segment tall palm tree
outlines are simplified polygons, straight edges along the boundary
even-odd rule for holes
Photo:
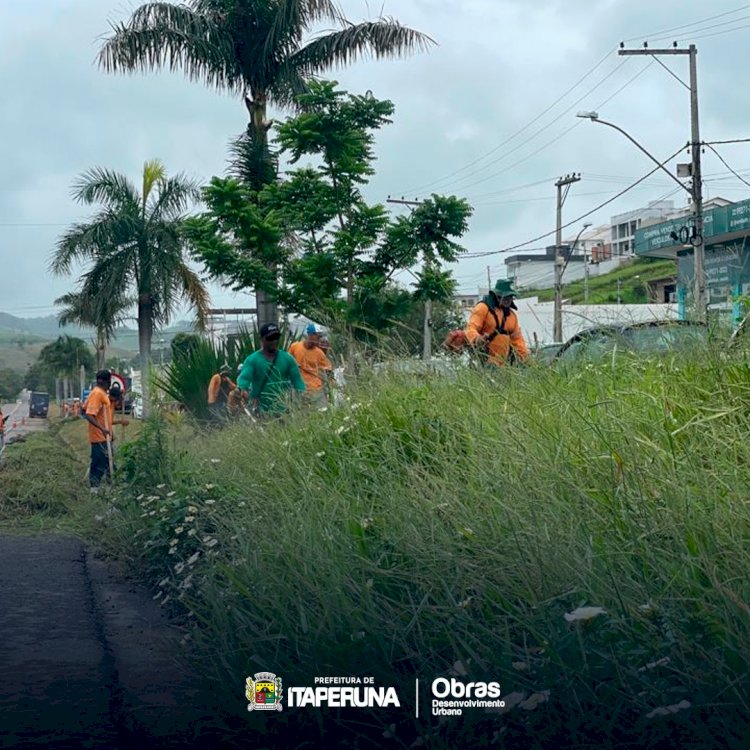
[[[84,205],[101,204],[101,208],[90,221],[72,226],[60,239],[51,263],[51,270],[57,274],[68,274],[74,261],[92,263],[83,286],[98,299],[121,299],[131,290],[136,300],[144,407],[148,404],[148,372],[151,361],[151,344],[155,326],[167,324],[179,301],[185,300],[196,310],[198,326],[203,327],[209,304],[208,293],[201,279],[187,264],[183,228],[185,212],[199,194],[197,186],[183,175],[168,177],[162,164],[155,160],[144,163],[141,191],[122,174],[97,167],[83,174],[74,185],[73,198]]]
[[[305,92],[307,80],[337,66],[348,64],[363,56],[390,58],[427,48],[433,42],[430,38],[389,18],[355,24],[347,20],[334,0],[188,0],[183,4],[149,2],[135,10],[127,23],[112,24],[112,34],[105,42],[98,56],[99,65],[107,72],[128,72],[161,68],[181,68],[189,78],[243,97],[249,116],[248,134],[251,149],[267,150],[267,132],[272,123],[267,116],[268,104],[284,107],[292,106],[297,95]],[[278,322],[275,302],[262,290],[256,290],[259,322]],[[330,22],[340,26],[334,31],[311,33],[318,25]],[[255,150],[255,160],[261,169],[269,163]]]
[[[96,360],[96,370],[104,369],[107,348],[117,328],[125,319],[127,311],[133,307],[133,301],[122,296],[104,297],[90,288],[90,284],[85,284],[86,276],[84,282],[79,291],[67,293],[55,300],[54,304],[64,307],[57,320],[61,327],[67,325],[90,326],[95,329],[95,339],[94,343]]]

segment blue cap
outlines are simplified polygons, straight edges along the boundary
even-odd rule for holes
[[[322,334],[323,332],[322,328],[314,323],[310,323],[306,328],[306,335]]]

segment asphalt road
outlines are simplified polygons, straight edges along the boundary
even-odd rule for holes
[[[0,535],[0,721],[0,748],[99,749],[221,747],[221,730],[216,728],[220,708],[211,705],[210,690],[177,661],[182,633],[171,625],[149,595],[103,562],[93,559],[80,540],[50,534],[34,538]]]
[[[2,405],[2,411],[6,418],[6,422],[5,433],[6,441],[15,436],[24,436],[34,432],[45,430],[48,426],[48,421],[45,419],[29,417],[29,405],[27,401],[23,403],[11,403]]]

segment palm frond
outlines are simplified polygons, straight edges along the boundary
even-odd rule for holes
[[[244,81],[234,53],[231,37],[209,14],[194,10],[187,6],[163,2],[145,3],[136,10],[127,23],[111,24],[112,34],[104,43],[97,57],[98,65],[107,72],[119,72],[148,71],[166,67],[170,70],[182,69],[190,80],[200,80],[212,87],[239,92],[244,88]]]
[[[146,218],[149,223],[166,220],[171,221],[178,218],[184,214],[192,204],[200,200],[200,187],[197,182],[180,173],[171,177],[162,180],[159,185],[158,193],[154,196],[148,209]]]
[[[315,25],[318,21],[329,20],[339,23],[345,23],[344,16],[332,0],[281,0],[278,4],[277,12],[268,30],[262,52],[262,60],[277,60],[279,56],[279,51],[285,49],[290,52],[297,48],[305,30]]]
[[[184,263],[180,263],[177,267],[174,279],[181,296],[189,302],[196,312],[196,326],[198,330],[203,331],[206,325],[210,303],[210,295],[205,285],[198,275]]]
[[[166,169],[163,163],[157,159],[144,162],[142,178],[142,189],[141,198],[145,213],[145,208],[154,185],[166,179]]]
[[[74,183],[72,193],[73,197],[77,202],[89,205],[97,202],[114,209],[138,206],[138,194],[134,184],[123,175],[114,171],[99,167],[95,167],[80,175]]]
[[[267,139],[258,137],[253,128],[249,126],[246,131],[237,138],[230,142],[229,151],[230,155],[228,173],[250,186],[254,191],[259,191],[265,186],[274,182],[278,172],[278,158],[269,148]]]
[[[425,50],[435,43],[429,36],[404,26],[392,19],[383,18],[377,21],[368,21],[357,24],[352,24],[341,30],[322,34],[312,40],[290,58],[290,63],[304,76],[315,75],[333,67],[346,65],[360,58],[370,56],[377,59],[397,57],[406,54]]]

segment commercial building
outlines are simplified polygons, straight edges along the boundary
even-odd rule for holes
[[[750,200],[732,204],[722,199],[714,199],[706,204],[704,215],[704,231],[706,295],[709,311],[728,316],[736,324],[742,315],[741,298],[750,294]],[[642,227],[636,232],[635,249],[637,257],[673,258],[677,265],[677,297],[679,316],[685,318],[694,301],[694,252],[691,241],[694,230],[692,212],[684,211],[681,216]]]

